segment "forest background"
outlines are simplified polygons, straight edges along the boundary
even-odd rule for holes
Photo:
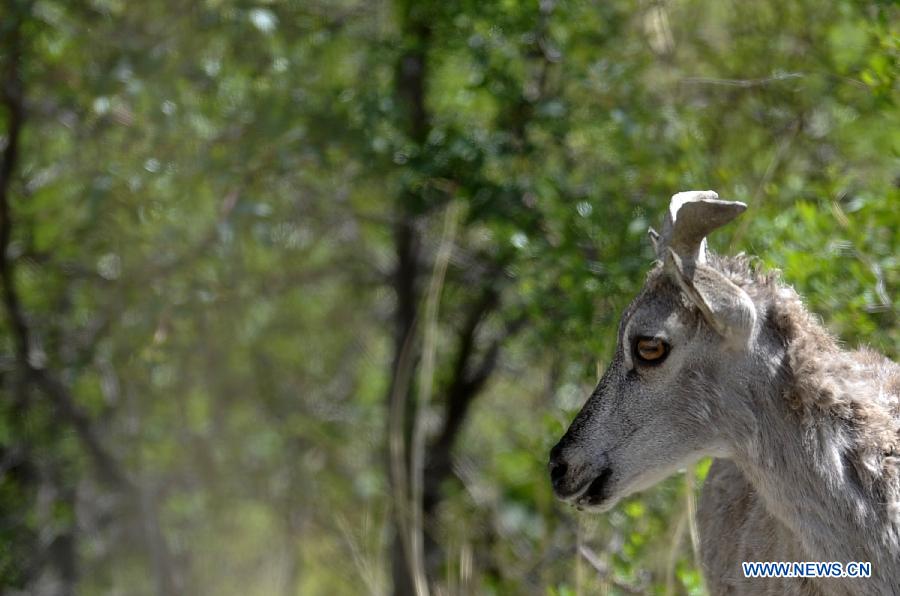
[[[0,592],[11,594],[702,594],[691,510],[708,461],[624,502],[608,515],[582,515],[554,500],[546,474],[547,453],[588,394],[612,352],[618,316],[639,287],[654,258],[645,235],[677,190],[710,188],[750,206],[745,216],[710,239],[715,250],[751,253],[780,270],[847,345],[865,344],[898,359],[900,212],[900,12],[893,1],[537,0],[470,1],[2,0],[0,27]]]

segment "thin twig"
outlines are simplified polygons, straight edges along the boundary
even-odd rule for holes
[[[871,91],[870,87],[860,80],[845,76],[827,72],[816,72],[798,73],[781,73],[767,77],[752,79],[733,79],[709,77],[688,77],[681,79],[680,83],[689,84],[711,85],[744,88],[751,88],[763,86],[788,80],[805,78],[811,76],[819,76],[847,83],[864,90]]]
[[[583,558],[593,567],[600,577],[609,582],[618,589],[629,594],[644,594],[646,591],[618,580],[612,576],[610,567],[604,564],[598,555],[591,548],[586,545],[581,545],[578,549],[579,559]]]
[[[686,491],[689,490],[686,482],[684,486],[685,494],[685,498],[683,506],[680,511],[672,537],[666,568],[666,585],[665,592],[666,596],[673,596],[675,587],[675,570],[682,541],[688,524],[689,512],[689,508]]]
[[[772,180],[788,154],[789,149],[802,129],[803,119],[802,114],[795,122],[790,134],[781,141],[775,151],[765,171],[757,184],[750,201],[752,205],[756,203],[762,195],[766,187]],[[746,233],[748,229],[750,218],[742,218],[738,225],[737,231],[733,234],[729,250],[734,251]]]
[[[694,561],[698,563],[701,559],[700,554],[700,542],[696,519],[696,506],[695,491],[696,481],[695,468],[690,465],[685,472],[686,493],[686,504],[688,524]]]
[[[440,298],[453,247],[461,209],[458,202],[454,201],[447,207],[441,241],[435,259],[431,280],[426,297],[422,361],[419,378],[419,395],[413,429],[411,470],[412,474],[411,498],[412,502],[411,547],[415,589],[418,595],[425,596],[429,593],[424,567],[423,518],[423,505],[422,500],[424,481],[426,425],[427,409],[429,405],[433,388],[438,329],[437,322]]]
[[[758,87],[777,82],[794,79],[804,78],[806,75],[802,73],[785,73],[773,75],[768,77],[753,79],[726,79],[706,77],[688,77],[680,80],[682,83],[691,84],[705,84],[723,86],[746,88]]]

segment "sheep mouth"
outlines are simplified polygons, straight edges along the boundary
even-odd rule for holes
[[[609,486],[609,480],[612,475],[612,469],[607,467],[593,480],[590,483],[581,495],[580,494],[575,503],[580,506],[595,507],[601,504],[608,499],[610,495]]]

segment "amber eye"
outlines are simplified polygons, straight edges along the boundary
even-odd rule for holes
[[[641,362],[658,364],[667,356],[669,349],[668,344],[659,338],[647,337],[643,337],[636,340],[634,353]]]

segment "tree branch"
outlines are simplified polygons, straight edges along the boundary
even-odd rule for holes
[[[19,69],[22,50],[18,23],[9,31],[5,46],[8,54],[3,85],[3,103],[8,115],[7,139],[0,164],[0,283],[2,287],[4,307],[16,346],[16,358],[24,374],[50,398],[64,418],[70,422],[96,465],[103,479],[121,490],[134,491],[134,485],[124,474],[113,457],[102,445],[87,415],[77,404],[66,387],[47,370],[35,364],[32,360],[33,341],[15,281],[15,261],[10,258],[10,246],[12,239],[12,214],[10,204],[10,189],[19,154],[21,131],[26,117],[22,85]]]
[[[2,102],[7,114],[6,144],[2,152],[2,162],[0,162],[0,282],[3,288],[3,303],[8,316],[15,343],[17,357],[20,362],[28,362],[30,349],[28,331],[18,296],[13,287],[13,266],[9,258],[12,230],[9,196],[13,173],[18,162],[21,131],[25,118],[25,110],[20,70],[22,47],[20,27],[21,23],[17,21],[14,26],[8,27],[3,44],[7,52],[7,57],[2,84]],[[11,13],[16,9],[8,5]]]
[[[475,346],[478,333],[489,314],[500,308],[499,288],[491,284],[472,306],[460,333],[453,375],[444,396],[445,412],[441,430],[429,449],[429,459],[424,500],[424,510],[428,513],[432,512],[440,498],[440,485],[452,474],[452,454],[454,446],[466,420],[471,405],[497,367],[501,349],[504,343],[521,329],[525,322],[525,317],[520,317],[505,326],[502,332],[492,339],[480,360],[476,362],[477,353]]]
[[[18,162],[22,131],[26,117],[25,101],[20,69],[23,51],[21,33],[22,19],[16,14],[14,24],[6,29],[3,42],[7,60],[3,70],[2,91],[2,104],[7,113],[6,144],[2,151],[0,166],[0,289],[3,295],[3,307],[9,323],[15,344],[15,355],[24,381],[38,387],[54,405],[58,414],[72,426],[96,469],[101,480],[124,494],[129,501],[145,506],[141,508],[145,536],[151,545],[158,546],[160,541],[154,539],[156,535],[161,536],[155,503],[148,508],[139,488],[108,449],[104,446],[89,416],[79,405],[67,387],[42,364],[37,364],[32,357],[33,339],[15,282],[15,260],[9,255],[13,229],[10,196],[13,174]],[[164,569],[158,568],[156,575],[160,595],[168,595],[176,592],[166,550]],[[15,15],[16,8],[8,6],[10,13]]]

